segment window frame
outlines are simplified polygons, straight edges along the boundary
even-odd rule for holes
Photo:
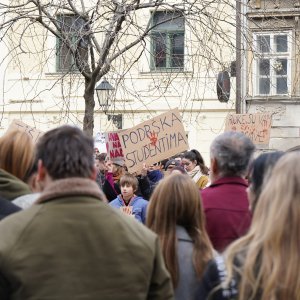
[[[62,57],[60,49],[64,46],[69,52],[70,50],[65,43],[64,44],[61,38],[57,37],[56,38],[56,64],[55,68],[56,72],[75,72],[79,71],[76,64],[74,56],[70,52],[69,55],[69,62],[68,67],[62,68],[64,67],[59,67],[64,65],[66,65],[62,63]],[[76,27],[74,27],[74,29],[69,31],[65,31],[65,34],[70,36],[70,39],[75,45],[80,36]],[[81,18],[80,17],[74,14],[58,14],[56,17],[58,22],[61,22],[60,19],[66,17],[72,18],[72,24],[74,24],[77,18]]]
[[[291,39],[292,31],[285,30],[283,31],[270,31],[256,32],[253,34],[254,56],[254,64],[252,68],[253,72],[254,95],[260,97],[270,97],[279,96],[288,97],[291,93],[291,88],[292,72],[291,68],[292,48]],[[274,67],[274,62],[280,59],[287,59],[287,75],[286,73],[287,81],[287,93],[277,93],[277,84],[276,82],[277,78],[281,78],[276,74]],[[260,59],[268,59],[270,62],[270,76],[265,75],[265,77],[270,79],[270,92],[267,94],[260,93],[259,88],[259,82],[260,78],[265,78],[259,74],[259,63]],[[287,52],[275,52],[274,46],[275,44],[274,42],[275,36],[287,36]],[[260,53],[258,42],[258,36],[270,36],[270,52],[263,53],[265,52]]]
[[[183,29],[179,30],[180,29],[160,29],[155,27],[151,30],[150,35],[150,71],[164,71],[166,72],[176,70],[174,71],[179,71],[183,72],[185,67],[185,38],[186,28],[184,16],[183,14],[182,16],[184,24],[183,25]],[[183,44],[183,61],[182,66],[177,67],[175,66],[171,66],[172,56],[172,49],[171,45],[172,41],[172,36],[177,34],[182,34]],[[155,67],[155,41],[153,35],[160,36],[166,35],[166,67]],[[157,11],[151,13],[151,26],[154,26],[154,19],[155,13],[176,13],[176,11],[166,10],[168,11]],[[164,22],[167,23],[169,22]]]

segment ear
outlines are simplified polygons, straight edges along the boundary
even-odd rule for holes
[[[95,181],[97,176],[97,171],[95,167],[95,165],[92,170],[91,175],[88,177],[92,180]]]
[[[211,165],[210,169],[213,175],[217,175],[218,173],[218,164],[216,159],[214,158],[212,158],[211,161]]]
[[[38,168],[36,180],[39,182],[44,181],[44,180],[46,176],[47,172],[45,168],[41,159],[39,159],[38,162]]]

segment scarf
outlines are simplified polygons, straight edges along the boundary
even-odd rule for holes
[[[196,184],[202,175],[203,177],[203,174],[202,173],[199,165],[198,165],[191,171],[186,173],[188,173],[188,174],[192,179]]]

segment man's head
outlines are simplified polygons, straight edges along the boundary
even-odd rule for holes
[[[39,161],[38,168],[38,172],[40,181],[45,181],[45,179],[55,180],[60,179],[74,177],[91,178],[95,177],[94,159],[93,156],[94,149],[93,139],[84,134],[81,130],[75,127],[69,126],[66,125],[49,131],[40,138],[37,145],[36,154]]]
[[[224,177],[228,177],[237,176],[241,177],[245,176],[250,159],[255,149],[255,147],[251,140],[245,135],[241,133],[237,132],[225,132],[217,137],[212,143],[210,148],[211,162],[211,180],[214,181],[219,178]]]
[[[94,164],[98,174],[101,173],[105,174],[104,173],[106,169],[105,160],[107,155],[105,154],[107,153],[100,153],[102,154],[96,155]]]
[[[170,159],[165,165],[165,171],[171,172],[172,169],[178,166],[180,166],[180,161],[175,159]]]

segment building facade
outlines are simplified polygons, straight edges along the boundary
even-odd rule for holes
[[[233,26],[235,18],[234,1],[215,4],[202,8],[203,15],[188,16],[188,10],[175,8],[176,1],[170,1],[170,5],[165,5],[157,10],[153,9],[141,10],[133,16],[138,20],[134,28],[124,28],[124,38],[120,37],[119,45],[129,44],[136,31],[150,22],[153,28],[142,43],[130,49],[111,64],[110,69],[105,78],[115,88],[110,100],[111,104],[106,112],[96,100],[95,106],[94,133],[128,128],[175,107],[179,107],[191,149],[196,148],[202,153],[208,163],[210,142],[223,131],[226,115],[235,111],[235,78],[231,78],[231,93],[229,101],[223,102],[218,101],[216,84],[219,71],[228,70],[235,57],[235,26]],[[1,122],[1,133],[5,132],[13,119],[18,119],[43,131],[64,124],[74,124],[82,127],[85,108],[83,96],[84,92],[84,80],[76,68],[74,58],[64,41],[42,27],[27,23],[14,29],[6,39],[5,45],[0,43],[3,50],[1,88],[2,105]],[[90,29],[84,19],[76,15],[57,11],[55,17],[66,38],[73,39],[83,60],[88,61],[88,33]],[[21,45],[23,51],[15,47],[21,35],[31,25],[31,35],[24,35]],[[101,43],[104,34],[99,31],[94,34]]]
[[[247,48],[245,56],[247,66],[244,71],[244,79],[246,83],[246,88],[244,98],[245,111],[248,113],[259,112],[269,112],[273,115],[270,144],[261,148],[268,150],[272,149],[285,150],[300,145],[300,119],[297,117],[300,112],[300,87],[299,82],[300,60],[300,2],[295,0],[251,0],[247,6],[246,30],[245,34],[246,38],[244,42]]]

